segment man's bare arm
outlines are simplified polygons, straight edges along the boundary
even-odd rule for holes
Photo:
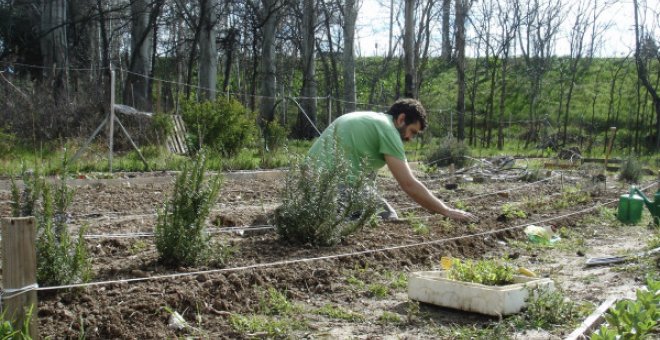
[[[385,154],[385,160],[390,171],[404,192],[410,196],[413,200],[426,209],[432,212],[441,214],[453,219],[468,221],[475,221],[476,217],[470,213],[457,209],[451,208],[431,193],[424,184],[421,183],[412,173],[407,162]]]

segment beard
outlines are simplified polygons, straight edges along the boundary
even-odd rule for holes
[[[402,140],[403,141],[407,141],[407,139],[405,139],[405,134],[407,125],[405,124],[404,123],[401,127],[397,127],[397,131],[398,131]]]

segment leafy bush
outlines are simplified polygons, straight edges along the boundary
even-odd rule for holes
[[[605,315],[606,325],[601,326],[599,330],[591,337],[592,340],[619,339],[647,339],[656,338],[651,334],[656,334],[660,330],[658,326],[660,318],[660,281],[653,280],[652,278],[647,278],[647,290],[639,289],[636,292],[636,300],[619,300]]]
[[[41,195],[42,188],[45,183],[40,174],[26,168],[24,164],[23,164],[20,176],[23,182],[23,191],[20,190],[13,177],[10,178],[11,182],[11,196],[12,200],[10,204],[12,209],[12,216],[16,217],[27,216],[34,216],[37,208],[38,200]]]
[[[449,136],[442,139],[437,149],[430,154],[427,159],[427,163],[430,165],[443,166],[447,166],[453,163],[458,169],[470,164],[470,150],[468,145],[451,136]]]
[[[158,213],[155,231],[155,243],[161,259],[167,264],[174,265],[195,265],[209,259],[212,254],[211,244],[205,232],[205,222],[210,210],[217,198],[221,184],[221,179],[219,175],[215,175],[208,181],[204,180],[206,164],[206,157],[203,151],[198,154],[190,170],[186,164],[176,179],[172,197]]]
[[[374,181],[368,178],[363,173],[359,173],[351,185],[346,185],[345,180],[354,176],[349,169],[349,165],[343,157],[335,157],[336,161],[325,166],[318,166],[306,164],[300,160],[294,160],[286,176],[284,189],[281,193],[283,204],[275,211],[275,223],[278,233],[283,239],[292,243],[303,244],[310,244],[318,246],[331,246],[337,244],[344,237],[352,234],[363,227],[373,216],[376,211],[377,201]]]
[[[501,264],[493,260],[487,260],[471,261],[473,260],[461,261],[458,259],[453,259],[451,267],[447,274],[448,279],[467,282],[472,282],[487,285],[504,285],[512,283],[515,270],[512,266],[505,264]]]
[[[630,156],[622,161],[619,175],[619,179],[626,182],[631,183],[638,183],[642,177],[643,173],[642,165],[637,158],[633,156]]]
[[[530,292],[525,311],[514,318],[512,322],[521,328],[539,328],[549,330],[554,329],[561,325],[566,326],[571,326],[581,317],[587,312],[573,301],[566,299],[560,291],[551,291],[544,289],[535,289]]]
[[[9,153],[12,149],[16,141],[16,138],[14,134],[9,133],[5,132],[1,127],[0,130],[0,155],[10,154]]]
[[[43,191],[43,208],[42,215],[37,218],[40,231],[37,246],[37,280],[40,284],[59,285],[89,281],[91,274],[91,265],[88,258],[84,237],[85,228],[80,228],[76,242],[72,242],[66,223],[66,212],[72,200],[73,192],[66,185],[65,181],[61,180],[60,185],[56,187],[46,184]],[[54,189],[55,197],[51,196]]]
[[[233,156],[242,148],[253,142],[257,133],[254,114],[248,110],[239,102],[233,99],[222,97],[213,102],[209,101],[198,103],[193,100],[182,100],[182,115],[187,128],[189,146],[191,150],[199,150],[204,147],[220,152],[226,156]]]
[[[75,244],[71,239],[66,222],[67,211],[74,193],[67,186],[63,177],[58,185],[50,185],[38,172],[23,171],[22,175],[24,187],[21,192],[13,178],[11,183],[12,201],[12,211],[14,216],[35,216],[37,223],[38,232],[36,248],[37,256],[37,280],[40,285],[59,285],[89,281],[91,272],[91,265],[88,258],[83,236],[85,228],[80,229]],[[40,196],[41,201],[37,201]]]
[[[264,123],[261,131],[261,135],[263,140],[264,146],[265,151],[274,151],[280,148],[286,143],[287,139],[288,132],[286,128],[280,124],[277,120],[272,120],[274,121]]]

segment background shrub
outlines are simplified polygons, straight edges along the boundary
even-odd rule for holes
[[[620,180],[630,183],[638,183],[642,176],[642,171],[643,171],[641,162],[634,156],[631,155],[622,161],[619,176]]]
[[[447,166],[453,163],[457,168],[461,168],[471,163],[468,157],[471,155],[469,146],[455,138],[449,135],[441,140],[437,149],[430,154],[427,158],[427,163],[430,165],[443,166]]]
[[[79,230],[77,239],[74,243],[70,235],[67,224],[67,211],[73,197],[74,193],[66,184],[63,176],[57,185],[49,184],[37,171],[33,172],[24,170],[21,175],[23,179],[23,189],[19,189],[17,184],[12,178],[12,211],[14,216],[34,216],[37,222],[37,282],[42,285],[61,285],[88,281],[91,277],[91,268],[84,241],[84,227]]]
[[[193,100],[181,100],[182,115],[187,128],[189,147],[193,150],[200,150],[203,146],[227,156],[234,156],[244,147],[253,143],[257,134],[256,125],[256,116],[236,100],[220,96],[216,101],[209,101],[198,103]]]
[[[280,237],[289,242],[299,244],[309,244],[319,246],[331,246],[340,242],[341,238],[350,235],[363,227],[373,216],[376,211],[377,203],[377,197],[374,181],[360,173],[353,184],[348,185],[344,182],[351,176],[348,163],[341,157],[336,157],[334,164],[325,166],[314,166],[299,159],[292,162],[285,181],[285,187],[281,193],[283,204],[275,211],[275,224]]]
[[[204,152],[200,152],[194,161],[191,170],[186,163],[181,173],[177,176],[172,197],[158,213],[155,231],[155,243],[161,259],[165,263],[171,265],[195,265],[207,261],[212,256],[211,245],[208,236],[205,232],[205,223],[209,213],[217,198],[221,184],[221,179],[219,175],[212,176],[209,180],[205,182],[206,157]]]

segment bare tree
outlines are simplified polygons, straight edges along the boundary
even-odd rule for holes
[[[314,126],[316,122],[317,86],[316,79],[315,56],[315,36],[318,10],[316,0],[303,0],[303,14],[301,20],[301,44],[302,72],[303,82],[301,92],[301,106],[296,125],[294,129],[294,134],[297,138],[306,139],[310,139],[317,136]]]
[[[442,0],[442,43],[441,58],[447,63],[451,63],[452,49],[452,43],[450,39],[451,35],[450,28],[451,27],[450,22],[451,8],[452,0]]]
[[[347,112],[351,112],[356,110],[356,105],[357,99],[356,94],[355,71],[355,54],[354,50],[355,36],[355,28],[358,12],[359,3],[355,0],[345,0],[344,6],[342,7],[343,11],[344,24],[342,26],[344,40],[342,62],[343,60],[343,71],[344,93],[343,98],[345,102],[345,107]]]
[[[261,48],[261,92],[260,111],[261,123],[269,122],[273,121],[275,113],[276,93],[276,65],[275,61],[276,45],[276,36],[279,17],[279,12],[282,6],[280,0],[261,0],[262,7],[260,8],[259,13],[261,24],[262,41]]]
[[[147,111],[151,110],[150,81],[148,77],[151,70],[152,54],[153,25],[162,5],[162,1],[157,1],[155,5],[150,4],[145,0],[132,0],[131,5],[131,51],[129,65],[129,71],[126,80],[124,91],[124,103],[131,105],[140,110]]]
[[[55,100],[65,100],[68,96],[68,61],[67,20],[67,0],[52,0],[50,1],[44,1],[41,8],[41,36],[40,43],[46,79],[50,80]]]
[[[456,106],[457,114],[457,138],[459,141],[463,141],[465,137],[464,117],[465,113],[465,94],[466,90],[465,69],[466,65],[465,56],[465,22],[473,0],[456,0],[455,7],[456,36],[455,40],[456,44],[456,63],[458,90]]]
[[[530,82],[529,91],[529,128],[525,142],[525,147],[528,147],[529,143],[537,139],[539,122],[537,115],[538,103],[542,88],[542,84],[546,74],[550,69],[552,57],[554,50],[554,40],[559,30],[559,26],[563,20],[563,7],[560,0],[547,0],[547,3],[542,3],[538,0],[528,2],[526,8],[517,12],[518,16],[517,21],[519,25],[518,34],[520,50],[527,68],[527,76]]]
[[[199,47],[200,51],[199,64],[199,86],[200,90],[198,96],[200,101],[208,100],[213,101],[216,97],[218,54],[216,42],[217,38],[216,30],[217,16],[218,0],[199,0],[200,12],[200,32]]]
[[[404,97],[415,98],[417,97],[416,81],[415,78],[416,74],[415,61],[416,57],[415,48],[415,10],[416,0],[405,0],[404,18],[405,16],[404,25],[404,60],[405,68]]]
[[[635,60],[638,79],[651,97],[656,115],[656,119],[655,134],[656,134],[655,147],[656,151],[660,149],[660,97],[655,86],[650,82],[648,69],[647,69],[642,51],[643,28],[639,19],[639,0],[633,0],[635,25]]]

